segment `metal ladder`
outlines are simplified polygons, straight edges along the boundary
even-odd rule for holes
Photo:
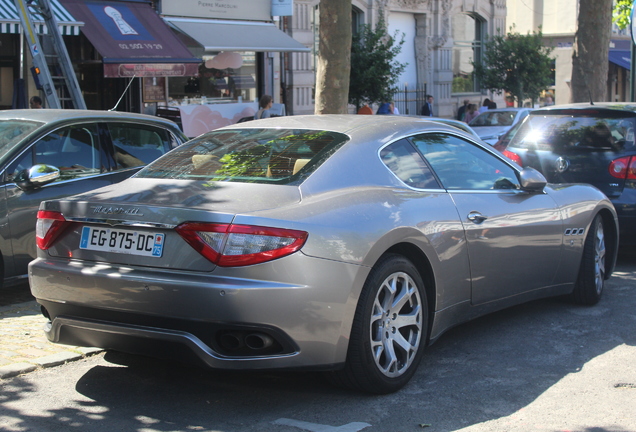
[[[62,37],[59,31],[57,20],[51,7],[49,0],[14,0],[22,25],[23,29],[32,57],[35,70],[34,77],[38,78],[45,94],[48,107],[53,108],[86,109],[86,107],[72,64]],[[48,34],[36,35],[33,14],[41,16],[47,26]]]

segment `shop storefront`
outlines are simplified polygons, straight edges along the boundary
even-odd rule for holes
[[[144,112],[144,95],[153,100],[167,101],[166,78],[171,77],[191,77],[197,75],[201,58],[194,57],[187,48],[173,33],[148,2],[132,1],[107,1],[59,0],[74,18],[83,22],[82,33],[89,43],[73,51],[80,78],[80,83],[88,108],[107,109],[115,107],[120,110]],[[118,104],[120,97],[123,103]]]
[[[273,0],[241,0],[205,2],[197,0],[162,0],[160,14],[194,56],[202,59],[196,77],[168,77],[168,105],[179,109],[184,132],[189,136],[195,136],[206,131],[234,123],[245,117],[252,116],[258,108],[258,98],[264,94],[271,94],[276,102],[280,102],[278,77],[280,73],[276,62],[278,53],[310,50],[280,30],[272,18],[273,13],[282,14],[286,12],[273,11]],[[280,115],[284,114],[284,105],[277,103],[275,107]],[[288,14],[291,14],[291,0],[289,3]]]
[[[258,108],[258,99],[265,93],[274,97],[274,114],[284,115],[285,111],[280,94],[280,52],[310,52],[308,48],[279,29],[278,17],[292,14],[293,0],[220,0],[212,2],[193,0],[50,0],[55,10],[65,42],[88,109],[108,109],[155,114],[159,108],[171,108],[179,113],[185,132],[191,136],[238,121],[253,114]],[[20,61],[20,26],[13,0],[0,0],[0,36],[3,48],[0,54],[0,96],[10,95],[20,64],[25,63],[22,73],[30,67],[30,58]],[[1,105],[10,105],[10,99],[0,101]],[[24,79],[33,87],[30,75]]]

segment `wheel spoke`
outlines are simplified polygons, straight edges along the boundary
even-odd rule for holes
[[[397,363],[397,357],[394,348],[392,339],[389,338],[384,341],[383,348],[384,359],[381,365],[380,365],[383,369],[385,373],[398,372],[396,371]]]
[[[416,326],[420,330],[422,325],[421,320],[421,311],[420,306],[417,306],[413,311],[407,314],[400,314],[394,321],[394,325],[399,329],[410,326]]]
[[[410,358],[410,354],[412,353],[415,348],[415,346],[405,338],[404,337],[401,333],[397,332],[393,337],[393,341],[403,350],[406,355],[406,358]]]
[[[395,293],[394,298],[392,305],[392,310],[399,310],[410,301],[414,291],[416,287],[410,283],[407,275],[404,274],[399,277],[404,280],[401,290]]]

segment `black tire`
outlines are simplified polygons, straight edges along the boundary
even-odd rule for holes
[[[378,394],[385,394],[397,391],[409,381],[415,372],[420,361],[427,341],[428,329],[428,305],[423,281],[415,266],[407,259],[400,255],[390,254],[382,258],[372,270],[363,288],[357,307],[352,328],[346,363],[344,369],[328,373],[330,381],[336,385]],[[398,305],[393,301],[400,296],[402,300]]]
[[[593,305],[599,302],[603,292],[606,274],[606,250],[604,228],[601,215],[596,215],[591,225],[585,240],[583,254],[577,280],[571,296],[572,300],[576,303],[586,305]]]

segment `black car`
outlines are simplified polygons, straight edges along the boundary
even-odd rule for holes
[[[541,171],[549,183],[588,183],[597,187],[609,197],[615,206],[619,220],[622,245],[632,245],[636,243],[636,150],[634,132],[636,128],[636,104],[595,103],[556,106],[534,110],[511,138],[504,152],[508,157],[525,167],[529,166]]]
[[[116,183],[129,177],[147,164],[187,140],[185,136],[174,122],[154,116],[119,112],[79,110],[31,109],[0,111],[0,254],[0,286],[26,279],[27,264],[36,257],[35,229],[37,213],[41,201],[66,197]]]

